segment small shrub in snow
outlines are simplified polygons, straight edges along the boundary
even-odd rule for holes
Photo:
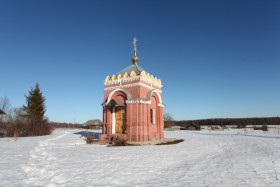
[[[246,124],[239,124],[238,123],[237,128],[246,128]]]
[[[254,130],[259,130],[268,131],[268,129],[267,125],[262,125],[261,127],[259,126],[260,127],[254,126]]]
[[[267,125],[263,125],[262,128],[263,131],[268,131],[268,129]]]
[[[88,131],[84,131],[83,133],[82,131],[82,134],[80,138],[82,138],[87,142],[85,143],[90,144],[94,142],[95,142],[95,134],[92,132]]]
[[[94,137],[93,136],[90,136],[86,137],[86,143],[89,144],[93,143],[94,141]]]

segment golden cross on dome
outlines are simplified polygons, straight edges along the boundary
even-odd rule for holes
[[[134,48],[135,51],[136,49],[136,44],[137,40],[135,36],[133,39],[133,43],[132,41]]]
[[[137,48],[136,44],[137,40],[135,36],[133,39],[132,45],[133,43],[134,49],[134,55],[132,59],[134,65],[135,64],[138,62],[138,58],[136,52],[137,52]]]

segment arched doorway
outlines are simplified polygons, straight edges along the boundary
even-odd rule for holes
[[[127,129],[126,124],[127,119],[126,108],[126,101],[129,96],[129,93],[126,91],[119,89],[117,89],[111,93],[110,94],[106,102],[106,108],[110,110],[111,115],[111,125],[109,122],[110,129],[107,130],[110,131],[106,133],[111,134],[125,134]]]
[[[112,99],[110,103],[111,105],[112,103],[112,134],[121,133],[126,133],[126,106],[125,104],[113,99]]]
[[[125,133],[126,131],[126,111],[124,106],[119,106],[115,107],[115,121],[114,119],[115,123],[115,133]]]

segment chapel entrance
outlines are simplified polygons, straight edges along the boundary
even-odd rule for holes
[[[125,133],[126,129],[126,114],[125,107],[121,106],[119,106],[115,108],[115,118],[116,122],[115,120],[116,128],[116,133]]]

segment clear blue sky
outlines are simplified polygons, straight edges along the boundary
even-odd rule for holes
[[[104,80],[107,76],[118,72],[131,64],[131,58],[133,54],[132,40],[135,35],[139,39],[138,46],[139,65],[149,73],[161,78],[163,85],[163,98],[166,106],[165,111],[171,113],[176,120],[210,118],[241,117],[261,117],[280,116],[280,1],[234,0],[230,1],[204,0],[183,1],[175,0],[164,1],[106,0],[95,1],[61,0],[57,1],[47,0],[19,1],[11,0],[0,0],[0,68],[1,76],[0,97],[8,97],[13,107],[18,107],[25,104],[25,97],[30,89],[38,82],[46,99],[47,115],[51,121],[68,122],[84,122],[89,119],[102,118],[102,104],[104,89]]]

